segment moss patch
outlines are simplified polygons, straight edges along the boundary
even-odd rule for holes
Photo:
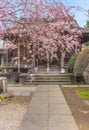
[[[18,84],[19,82],[14,81],[16,80],[8,79],[8,84]]]
[[[89,88],[79,88],[76,90],[76,94],[81,98],[87,100],[89,100]]]

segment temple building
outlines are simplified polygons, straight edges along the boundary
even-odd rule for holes
[[[13,45],[14,44],[3,42],[1,39],[0,46],[0,62],[1,66],[17,66],[19,69],[20,72],[20,68],[21,66],[28,67],[30,66],[34,68],[37,67],[43,66],[46,67],[47,65],[47,60],[39,58],[38,52],[37,48],[38,50],[38,45],[36,48],[35,46],[37,53],[34,52],[33,47],[32,45],[30,49],[31,52],[30,53],[28,47],[26,43],[27,42],[26,39],[28,39],[26,35],[26,38],[23,43],[23,41],[18,41],[16,37],[17,42],[16,40],[16,42],[19,44]],[[80,49],[77,51],[80,51],[85,42],[89,41],[89,28],[82,28],[78,27],[78,29],[82,32],[81,41],[81,48],[77,48]],[[61,58],[61,54],[58,50],[57,54],[58,58],[55,56],[52,61],[49,61],[49,65],[50,67],[53,66],[60,66]],[[72,54],[75,53],[75,52],[71,53],[67,53],[64,60],[65,60],[65,65],[68,62]],[[13,38],[13,36],[12,34],[9,35],[12,35],[11,37]]]

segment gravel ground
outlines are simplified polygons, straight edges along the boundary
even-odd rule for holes
[[[21,120],[22,120],[25,113],[27,109],[27,107],[29,103],[29,102],[26,101],[26,96],[24,100],[26,102],[24,103],[23,101],[23,104],[20,97],[18,97],[19,98],[18,100],[17,97],[14,97],[11,99],[12,100],[2,102],[2,104],[0,104],[0,130],[18,130],[19,124],[20,126]],[[17,100],[19,101],[17,102],[16,100]]]
[[[6,99],[1,103],[0,104],[0,130],[18,130],[21,122],[25,113],[30,102],[31,98],[30,96],[20,97],[22,96],[13,96],[15,97],[11,97],[7,99]],[[11,88],[7,89],[10,90],[10,93],[13,89],[13,91],[17,91],[21,89],[21,87],[19,88],[17,88],[13,87],[15,88]],[[35,89],[29,88],[23,88],[25,91],[25,89],[29,89],[33,90]]]

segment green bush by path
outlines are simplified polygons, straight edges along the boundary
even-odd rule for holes
[[[84,79],[87,85],[88,83],[89,85],[89,64],[88,64],[84,72],[83,73]]]
[[[77,76],[83,76],[83,72],[84,72],[86,68],[89,63],[89,46],[87,47],[79,53],[75,62],[74,69],[74,75]]]
[[[87,100],[89,100],[89,88],[80,88],[76,90],[76,94],[81,98]]]
[[[78,54],[76,54],[72,55],[72,56],[68,63],[68,72],[72,73],[74,69],[74,65],[77,58]]]

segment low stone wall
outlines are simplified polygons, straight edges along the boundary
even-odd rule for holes
[[[25,82],[28,75],[30,75],[26,73],[23,73],[19,74],[19,81],[21,84],[25,84],[23,83]]]

